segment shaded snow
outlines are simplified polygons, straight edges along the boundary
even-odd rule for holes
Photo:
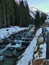
[[[32,17],[33,18],[35,19],[35,15],[37,13],[33,10],[31,9],[33,8],[29,8],[30,14]]]
[[[32,18],[36,19],[35,18],[34,14],[30,12],[30,14],[32,17]]]
[[[39,36],[42,32],[42,28],[41,28],[38,30],[37,31],[35,36]]]

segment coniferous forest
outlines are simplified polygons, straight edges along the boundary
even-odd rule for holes
[[[40,20],[40,22],[42,21],[42,22],[44,22],[46,16],[42,14],[41,18],[40,18],[39,12],[36,13],[36,15],[35,15],[35,19],[32,18],[29,12],[29,7],[27,1],[25,2],[25,6],[23,0],[22,1],[21,0],[19,4],[17,2],[15,2],[15,0],[0,0],[0,28],[2,28],[2,27],[16,26],[17,24],[18,26],[28,26],[29,24],[32,24],[34,20],[34,23],[36,26],[38,26],[38,23],[41,24],[38,22]],[[42,20],[41,19],[42,18]],[[42,20],[43,20],[43,21]]]
[[[15,0],[0,0],[0,27],[6,27],[18,25],[21,26],[25,26],[29,25],[30,19],[31,21],[31,15],[30,17],[29,10],[27,2],[25,7],[23,0],[19,3],[21,4],[16,3]]]

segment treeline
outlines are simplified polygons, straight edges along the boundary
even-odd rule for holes
[[[7,27],[14,24],[15,18],[15,0],[0,0],[0,27]]]
[[[15,0],[0,0],[0,28],[5,27],[14,26],[18,25],[19,26],[28,26],[30,24],[35,24],[37,26],[41,23],[42,25],[42,21],[43,23],[46,17],[45,14],[42,13],[42,16],[40,16],[39,11],[36,12],[35,19],[32,18],[29,12],[29,8],[27,2],[28,1],[25,1],[25,5],[23,1],[24,0],[20,1],[19,5],[16,1],[15,3]]]
[[[34,21],[34,26],[35,24],[37,29],[38,28],[44,23],[45,23],[46,17],[47,19],[47,14],[39,11],[36,11],[36,13]]]
[[[29,8],[27,2],[26,0],[25,6],[23,0],[19,2],[21,3],[18,5],[19,4],[14,1],[16,0],[0,0],[0,27],[6,27],[18,25],[21,26],[28,26],[31,20],[31,17],[29,13]]]

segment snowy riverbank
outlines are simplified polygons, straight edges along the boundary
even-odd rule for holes
[[[28,28],[23,28],[16,26],[12,26],[8,28],[4,28],[0,29],[0,40],[5,38],[6,37],[7,37],[14,33],[27,29]]]
[[[28,62],[33,58],[34,50],[36,46],[38,36],[42,33],[42,28],[38,29],[34,38],[31,42],[27,49],[25,51],[22,55],[22,58],[19,60],[17,65],[28,65]]]

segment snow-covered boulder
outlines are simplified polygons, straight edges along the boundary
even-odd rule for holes
[[[3,59],[3,56],[0,56],[0,61],[4,60]]]

